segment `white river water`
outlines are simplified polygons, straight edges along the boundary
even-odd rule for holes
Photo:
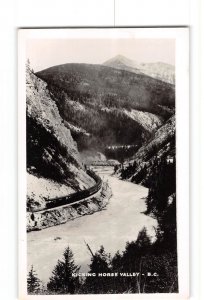
[[[154,238],[155,234],[154,228],[157,226],[156,220],[151,217],[147,216],[143,213],[146,207],[145,202],[145,198],[148,192],[147,188],[128,182],[120,180],[118,178],[111,176],[113,169],[112,167],[97,168],[97,171],[104,180],[108,179],[113,195],[110,199],[108,204],[104,210],[78,218],[64,224],[37,231],[30,232],[27,236],[27,249],[28,269],[29,271],[32,264],[38,276],[42,281],[46,283],[51,275],[53,269],[59,259],[61,259],[65,248],[69,245],[74,254],[75,263],[81,266],[80,272],[87,272],[90,261],[90,254],[84,242],[84,239],[89,245],[94,253],[103,245],[106,251],[114,255],[118,249],[121,253],[125,248],[126,242],[136,240],[139,231],[145,226],[149,234]]]

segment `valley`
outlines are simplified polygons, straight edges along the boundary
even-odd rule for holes
[[[89,244],[93,252],[97,251],[102,244],[107,251],[113,255],[117,250],[123,251],[127,241],[135,240],[140,230],[146,227],[149,235],[155,238],[155,229],[157,225],[156,220],[151,217],[144,214],[146,208],[145,199],[148,193],[148,189],[132,183],[123,181],[112,175],[113,171],[113,167],[94,167],[94,169],[105,182],[107,179],[113,194],[109,201],[108,205],[102,210],[91,215],[86,215],[63,224],[38,231],[28,232],[28,248],[27,252],[28,262],[28,271],[33,263],[39,277],[43,282],[47,282],[55,265],[60,258],[65,248],[69,245],[73,251],[75,260],[81,267],[81,272],[87,272],[91,257],[84,240]]]
[[[26,132],[27,196],[26,200],[27,252],[27,269],[32,278],[33,267],[39,279],[41,292],[45,294],[93,293],[140,293],[141,287],[131,277],[110,285],[102,279],[100,288],[97,282],[86,280],[77,283],[71,276],[74,264],[76,264],[75,272],[80,266],[80,272],[134,272],[143,268],[148,272],[158,271],[161,276],[157,278],[142,278],[143,291],[154,292],[177,291],[177,240],[176,205],[176,125],[175,102],[175,70],[174,66],[159,62],[147,63],[138,63],[119,54],[100,64],[70,62],[53,66],[37,72],[33,71],[28,60],[26,67]],[[30,290],[39,293],[38,287],[34,290]],[[65,262],[59,262],[64,256]]]
[[[83,203],[89,190],[94,189],[95,182],[93,178],[87,171],[87,167],[91,166],[112,167],[117,178],[150,187],[156,166],[164,163],[169,158],[175,163],[175,118],[174,114],[175,104],[175,87],[167,82],[148,76],[140,71],[133,72],[122,66],[136,65],[123,57],[119,56],[101,65],[75,64],[58,65],[34,74],[28,64],[26,73],[27,89],[27,138],[27,168],[28,176],[27,210],[31,212],[43,212],[38,216],[32,213],[28,217],[29,222],[28,231],[56,225],[73,219],[72,214],[78,216],[79,211],[75,208],[75,204],[63,213],[63,205],[70,204],[70,197],[78,199],[78,194]],[[46,207],[62,207],[55,212],[47,214]],[[62,214],[58,218],[54,217],[55,213]]]

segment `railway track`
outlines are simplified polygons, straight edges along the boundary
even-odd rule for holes
[[[96,181],[96,184],[92,187],[88,189],[70,194],[66,196],[59,197],[47,200],[46,203],[46,207],[45,207],[41,209],[33,208],[31,208],[27,211],[31,212],[35,212],[44,211],[47,209],[49,209],[62,206],[64,205],[76,203],[79,201],[83,200],[83,199],[91,196],[98,192],[101,188],[102,184],[102,179],[91,170],[87,170],[87,174],[91,177]]]

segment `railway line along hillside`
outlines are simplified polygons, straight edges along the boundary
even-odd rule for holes
[[[74,203],[68,204],[37,212],[32,213],[30,212],[27,213],[27,231],[40,230],[49,227],[54,226],[65,223],[69,221],[85,215],[92,214],[103,209],[107,205],[110,198],[112,194],[111,190],[107,182],[103,182],[100,190],[96,193],[90,197],[81,200]]]
[[[70,131],[64,124],[57,107],[55,103],[50,96],[50,93],[47,88],[47,84],[42,80],[36,77],[34,73],[32,72],[28,62],[26,69],[26,114],[27,136],[26,138],[27,146],[27,211],[42,210],[46,208],[46,202],[50,199],[62,197],[75,193],[79,193],[95,186],[96,182],[93,176],[88,175],[82,162],[78,151],[76,142],[72,138]]]

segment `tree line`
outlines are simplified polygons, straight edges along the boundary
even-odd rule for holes
[[[32,266],[27,279],[28,294],[96,294],[141,293],[169,293],[178,291],[177,274],[177,268],[176,253],[162,246],[163,242],[159,239],[159,232],[157,242],[152,242],[147,232],[145,227],[140,232],[136,240],[131,242],[127,242],[125,249],[121,254],[118,250],[113,257],[105,251],[103,245],[94,255],[91,250],[91,256],[88,273],[95,273],[95,276],[80,277],[71,275],[79,273],[80,267],[75,263],[73,253],[68,245],[63,254],[63,259],[58,261],[46,286],[41,283]],[[133,272],[138,272],[137,276],[130,277],[122,276],[97,276],[98,274],[105,273],[105,274],[112,273],[123,274]]]

